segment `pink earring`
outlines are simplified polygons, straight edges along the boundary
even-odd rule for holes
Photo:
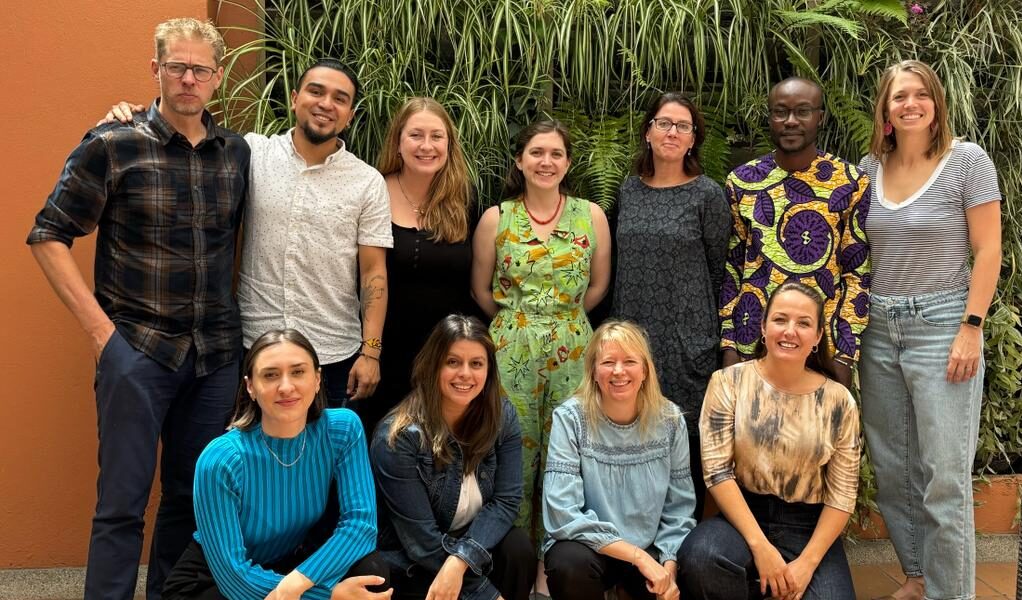
[[[883,126],[883,132],[885,136],[890,136],[893,132],[893,126],[889,121],[885,121],[884,125]]]
[[[937,124],[935,120],[933,121],[932,121],[929,127],[930,131],[933,132],[936,130]]]

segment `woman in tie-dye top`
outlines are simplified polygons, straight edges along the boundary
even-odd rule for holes
[[[746,597],[751,585],[772,597],[812,600],[851,600],[855,598],[849,567],[839,538],[855,506],[860,452],[858,409],[848,389],[829,378],[827,341],[823,334],[823,298],[814,290],[796,281],[781,284],[767,305],[757,358],[716,371],[710,380],[700,419],[704,479],[709,491],[722,513],[702,523],[688,536],[678,556],[687,597],[720,600]]]

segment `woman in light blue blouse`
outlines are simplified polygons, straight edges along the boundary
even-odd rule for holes
[[[677,554],[687,533],[694,527],[695,495],[690,473],[689,449],[685,422],[678,408],[662,396],[644,330],[628,321],[609,321],[596,330],[584,356],[584,376],[576,395],[554,410],[544,485],[543,518],[547,536],[543,546],[550,592],[554,600],[602,598],[604,591],[618,584],[635,600],[650,598],[674,600],[679,597],[677,582]]]
[[[348,598],[386,599],[391,596],[386,584],[389,568],[375,551],[376,525],[375,494],[362,427],[356,415],[347,409],[325,409],[319,361],[309,341],[295,329],[271,330],[257,339],[246,357],[232,429],[209,444],[197,460],[194,490],[194,505],[198,532],[165,582],[163,600],[282,600]],[[340,515],[325,510],[331,487],[335,485],[340,505]]]

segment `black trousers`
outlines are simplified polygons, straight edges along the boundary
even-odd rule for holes
[[[690,461],[691,477],[696,499],[696,505],[694,515],[693,515],[697,523],[702,521],[706,503],[707,490],[704,479],[701,458],[701,441],[697,427],[695,430],[689,430],[688,435],[690,454]]]
[[[551,595],[554,600],[589,600],[603,598],[604,592],[612,587],[619,585],[635,600],[654,600],[656,596],[647,590],[645,578],[638,569],[630,563],[599,554],[587,546],[576,541],[558,541],[545,554],[545,570]]]
[[[179,560],[164,583],[163,600],[228,600],[217,587],[201,546],[193,540]],[[388,563],[376,552],[372,552],[355,563],[343,578],[359,576],[376,575],[387,580],[383,585],[367,587],[368,591],[381,592],[390,587]],[[263,566],[267,569],[284,575],[290,572],[308,557],[311,552],[306,552],[301,545],[294,554],[272,564]]]
[[[512,528],[492,551],[492,568],[487,577],[505,600],[528,600],[531,588],[534,582],[537,559],[533,545],[524,529]],[[392,581],[394,589],[392,600],[422,600],[426,595],[436,575],[414,565],[406,574],[395,568],[392,574]],[[478,576],[468,569],[465,576],[462,590],[474,583],[478,584]]]

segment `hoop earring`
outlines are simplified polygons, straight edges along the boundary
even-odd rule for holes
[[[813,353],[817,353],[818,351],[818,345],[814,345],[812,348],[811,352]]]
[[[885,136],[890,136],[893,132],[893,126],[889,121],[885,121],[884,125],[883,126],[883,132]]]

